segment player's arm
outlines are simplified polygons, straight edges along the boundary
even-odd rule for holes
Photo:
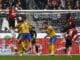
[[[66,38],[68,35],[68,33],[66,31],[64,35]]]
[[[35,30],[34,32],[33,30],[34,34],[33,38],[36,39],[37,38],[37,34]]]
[[[43,29],[43,33],[46,33],[46,36],[43,38],[45,38],[49,37],[46,31],[46,30]]]
[[[76,40],[78,36],[79,35],[75,34],[72,40],[72,41],[76,41]]]
[[[29,30],[31,30],[31,26],[32,27],[30,23],[31,22],[27,22],[29,27]]]
[[[35,38],[37,38],[37,34],[35,30],[34,34],[35,32]]]
[[[45,38],[49,37],[48,33],[44,38]]]
[[[78,32],[77,29],[73,38],[72,41],[76,41],[76,40],[78,37]]]
[[[19,24],[18,23],[15,27],[16,28],[14,29],[19,28]]]
[[[48,28],[51,34],[52,31],[56,32],[55,31],[52,26],[48,26],[50,27]]]
[[[71,36],[73,32],[70,28],[65,34],[65,37],[70,36]]]
[[[80,41],[76,40],[75,42],[77,43],[80,42]]]

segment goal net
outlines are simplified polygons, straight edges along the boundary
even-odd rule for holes
[[[65,49],[65,43],[64,41],[63,43],[64,39],[61,33],[64,33],[62,32],[63,28],[63,25],[64,27],[67,22],[68,16],[70,15],[74,21],[75,24],[78,31],[79,33],[80,31],[80,10],[19,10],[15,12],[16,16],[16,17],[14,18],[22,17],[23,16],[27,19],[24,19],[30,22],[32,26],[34,26],[37,33],[37,43],[39,47],[39,50],[43,56],[44,54],[48,55],[49,54],[48,45],[48,40],[50,39],[46,39],[44,38],[45,34],[45,32],[44,34],[41,28],[43,27],[43,22],[47,22],[46,21],[51,25],[53,26],[59,36],[57,42],[55,44],[55,55],[64,55],[64,53],[63,49]],[[4,40],[4,37],[11,37],[10,33],[7,31],[7,34],[5,30],[3,31],[0,30],[1,31],[0,38],[1,38],[0,41],[0,54],[3,55],[7,55],[16,53],[14,51],[17,47],[17,41],[16,39],[12,39],[15,41],[13,43],[9,43],[9,42],[8,38],[7,40]],[[3,25],[2,27],[2,23],[4,26],[3,20],[4,16],[6,18],[8,18],[8,11],[2,10],[4,11],[0,11],[0,29],[2,29]],[[79,55],[80,48],[77,42],[77,45],[76,42],[73,42],[73,45],[71,54],[75,55]],[[32,50],[31,54],[34,54],[35,52],[33,47],[32,46]],[[17,24],[17,21],[16,19],[15,20],[16,23],[14,24]],[[80,36],[79,38],[76,39],[79,40],[80,40]],[[8,21],[8,19],[5,20]],[[17,34],[16,35],[17,37]],[[12,47],[14,48],[11,48]],[[7,52],[4,52],[5,51]]]

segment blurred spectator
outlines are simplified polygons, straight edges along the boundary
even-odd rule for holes
[[[21,4],[22,3],[18,2],[15,7],[16,10],[21,10],[22,9]]]
[[[10,0],[3,0],[1,1],[2,7],[2,9],[5,9],[10,6],[9,1]]]
[[[66,3],[67,6],[65,7],[68,9],[72,9],[72,8],[71,4],[72,6],[71,0],[67,0]]]
[[[61,6],[60,4],[61,8],[65,8],[65,0],[60,0],[60,1]]]
[[[47,9],[58,9],[59,3],[59,1],[57,0],[48,0],[48,2],[49,8]]]
[[[15,5],[15,0],[8,0],[8,1],[10,5],[10,6]]]
[[[21,2],[21,5],[22,9],[27,9],[27,7],[26,0],[21,0],[18,2]]]
[[[75,4],[75,9],[80,9],[80,0],[77,0]]]
[[[26,8],[29,9],[30,0],[26,0]]]
[[[14,6],[19,8],[20,9],[80,9],[80,0],[0,0],[0,8],[5,9],[6,9],[11,6]]]
[[[47,4],[47,0],[34,0],[39,10],[40,9],[45,9],[45,7]]]
[[[0,11],[2,8],[2,4],[0,4]]]

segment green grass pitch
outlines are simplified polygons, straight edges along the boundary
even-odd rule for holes
[[[80,56],[74,56],[70,57],[66,56],[0,56],[0,60],[80,60]]]

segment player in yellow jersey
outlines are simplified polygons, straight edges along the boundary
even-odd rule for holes
[[[25,45],[27,48],[26,52],[27,50],[28,52],[31,48],[31,42],[32,38],[31,40],[30,30],[30,26],[31,26],[29,22],[28,21],[24,21],[21,26],[22,30],[21,29],[22,35],[22,40],[25,41]]]
[[[23,49],[24,51],[26,49],[25,46],[25,42],[27,39],[30,43],[31,39],[31,37],[29,32],[30,26],[29,22],[24,22],[24,20],[23,20],[19,21],[19,22],[16,26],[16,27],[18,30],[19,35],[18,36],[18,41],[19,39],[18,45],[18,49],[19,51],[17,52],[21,53]]]
[[[18,32],[18,39],[17,37],[18,41],[18,49],[17,54],[23,53],[22,52],[23,45],[22,47],[23,44],[22,39],[22,33],[20,29],[21,21],[18,20],[18,23],[15,27],[15,29],[18,29],[17,34]]]
[[[49,36],[50,38],[48,44],[49,42],[49,53],[52,55],[54,55],[55,51],[54,52],[55,48],[54,45],[56,40],[57,40],[56,32],[55,31],[52,26],[49,25],[48,22],[44,22],[43,25],[43,27],[46,34],[47,32],[47,36],[45,36],[45,38]]]

